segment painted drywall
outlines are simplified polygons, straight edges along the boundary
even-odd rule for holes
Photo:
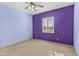
[[[72,6],[69,6],[62,8],[54,10],[39,14],[33,16],[33,38],[36,38],[46,40],[58,42],[67,44],[71,44],[72,46],[73,42],[73,21],[74,17],[73,19],[74,15],[74,5],[70,5]],[[42,33],[42,18],[49,17],[51,16],[54,16],[54,21],[55,25],[54,23],[55,30],[54,28],[55,32],[56,33]],[[58,37],[58,41],[57,39]]]
[[[10,8],[3,5],[0,5],[0,47],[4,47],[9,45],[14,44],[21,41],[28,40],[32,38],[32,16],[27,14],[25,14],[21,12]]]
[[[74,45],[77,55],[79,55],[79,3],[75,3],[74,12]]]

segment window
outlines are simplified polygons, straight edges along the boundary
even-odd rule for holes
[[[54,16],[50,17],[42,18],[42,32],[45,33],[54,33]]]

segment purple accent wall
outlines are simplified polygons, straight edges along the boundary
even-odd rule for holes
[[[62,8],[50,11],[38,14],[37,15],[33,15],[33,38],[41,39],[46,40],[53,41],[61,43],[70,44],[72,45],[73,43],[73,21],[74,17],[73,19],[74,15],[74,5],[70,5],[72,6],[69,6]],[[55,30],[54,28],[55,32],[56,33],[42,33],[42,18],[47,17],[51,17],[49,16],[54,16],[55,21],[53,22],[55,22],[54,27],[55,25]],[[57,39],[58,36],[58,41]]]

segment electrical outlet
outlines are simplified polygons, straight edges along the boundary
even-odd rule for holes
[[[37,39],[37,34],[36,37]]]
[[[57,39],[58,41],[58,36]]]

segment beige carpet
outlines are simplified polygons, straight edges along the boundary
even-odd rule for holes
[[[34,39],[26,41],[19,43],[18,43],[14,45],[9,46],[4,48],[0,48],[0,56],[72,56],[76,55],[74,50],[73,46],[59,43],[47,41],[41,40]]]

